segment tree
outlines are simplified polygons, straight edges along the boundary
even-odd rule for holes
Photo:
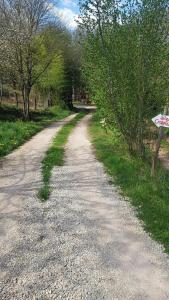
[[[135,154],[144,159],[145,153],[145,142],[147,133],[149,129],[150,121],[153,114],[162,110],[166,101],[168,90],[168,60],[167,62],[168,48],[167,36],[168,28],[168,13],[167,8],[168,4],[168,0],[141,0],[143,1],[130,0],[126,2],[122,1],[96,0],[87,0],[82,2],[81,7],[81,26],[84,42],[84,64],[86,76],[89,80],[89,85],[92,96],[101,111],[102,115],[106,118],[108,125],[115,124],[121,132],[128,144],[130,153]]]
[[[29,119],[30,96],[37,93],[49,99],[50,104],[55,102],[57,98],[64,98],[67,105],[72,109],[72,93],[79,74],[79,62],[77,48],[75,52],[74,44],[71,33],[57,22],[52,16],[50,12],[51,5],[49,0],[0,0],[0,41],[1,45],[0,52],[0,80],[2,83],[5,81],[12,86],[16,100],[18,104],[18,90],[20,90],[23,100],[23,114],[25,119]]]
[[[19,85],[22,92],[24,107],[23,111],[25,120],[29,117],[29,100],[31,91],[33,86],[39,78],[46,70],[52,61],[51,57],[46,59],[42,69],[41,69],[38,74],[37,69],[37,60],[36,60],[38,52],[36,36],[40,32],[41,28],[45,25],[49,18],[49,8],[50,10],[49,2],[45,0],[1,0],[0,5],[0,9],[3,20],[2,34],[2,38],[5,44],[5,48],[9,50],[9,62],[17,74],[19,81]]]
[[[37,90],[39,90],[41,94],[49,99],[49,103],[52,104],[64,101],[67,106],[71,109],[74,107],[71,105],[72,99],[73,82],[73,78],[75,71],[77,63],[77,55],[75,58],[74,52],[75,46],[74,48],[73,40],[71,35],[65,28],[54,23],[52,23],[45,27],[41,34],[43,37],[43,46],[40,51],[38,56],[39,58],[39,64],[38,68],[41,68],[41,65],[44,60],[44,56],[48,57],[52,51],[53,60],[47,71],[41,76],[37,82],[36,86]],[[50,48],[52,44],[52,49]],[[76,79],[74,78],[74,79],[76,83]]]

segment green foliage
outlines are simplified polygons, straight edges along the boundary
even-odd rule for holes
[[[139,218],[144,221],[144,227],[152,236],[155,239],[164,245],[167,252],[169,253],[169,204],[168,200],[169,190],[169,173],[158,167],[158,176],[155,178],[150,177],[149,163],[147,162],[129,155],[127,146],[122,136],[121,137],[117,131],[108,131],[108,134],[100,127],[98,115],[95,115],[90,130],[97,157],[104,165],[109,174],[113,177],[113,181],[120,186],[124,195],[128,197],[130,202],[136,207]]]
[[[30,117],[30,121],[22,121],[22,110],[11,107],[4,106],[0,106],[0,157],[4,156],[11,152],[11,151],[15,149],[22,144],[36,133],[41,130],[52,122],[63,118],[69,115],[69,111],[65,109],[58,107],[53,107],[47,110],[43,111],[31,112]]]
[[[49,100],[50,105],[63,102],[64,101],[67,105],[69,101],[71,102],[73,89],[76,95],[80,90],[82,85],[81,74],[81,48],[77,40],[76,36],[71,35],[67,30],[60,28],[54,24],[49,24],[44,30],[36,39],[37,44],[39,43],[41,47],[37,47],[39,50],[37,58],[39,62],[37,66],[37,73],[44,69],[46,58],[48,61],[51,56],[51,62],[46,70],[38,80],[34,89],[35,93],[38,93],[48,100]]]
[[[39,190],[38,195],[39,199],[41,199],[41,201],[47,201],[49,198],[51,190],[50,189],[48,185],[45,185]]]
[[[41,77],[37,83],[35,87],[35,90],[39,92],[42,96],[47,98],[52,99],[52,105],[56,104],[61,103],[61,94],[62,94],[65,83],[64,76],[64,63],[62,55],[56,54],[53,60],[48,69]]]
[[[64,56],[62,46],[62,40],[60,41],[59,39],[64,39],[63,35],[61,36],[58,32],[58,27],[50,25],[45,28],[43,32],[38,36],[36,36],[36,47],[38,50],[37,57],[35,58],[38,62],[36,69],[36,73],[38,74],[42,73],[43,74],[39,77],[34,89],[36,94],[37,91],[44,97],[52,100],[52,105],[58,104],[59,100],[58,100],[61,96],[65,83]],[[45,65],[47,65],[45,72],[43,72]]]
[[[64,147],[67,141],[69,135],[77,123],[84,115],[84,113],[79,113],[74,119],[67,124],[63,126],[63,127],[56,136],[53,141],[52,145],[47,152],[45,157],[42,163],[43,183],[43,185],[38,194],[39,198],[43,201],[47,200],[49,198],[51,190],[50,187],[50,180],[53,168],[56,166],[63,166],[64,162],[64,151],[65,153]]]
[[[0,102],[4,96],[3,89],[4,84],[8,85],[12,91],[18,106],[18,99],[23,101],[23,113],[25,121],[29,119],[31,100],[35,100],[35,108],[39,102],[43,103],[45,107],[60,104],[64,99],[72,110],[73,107],[71,101],[73,88],[76,83],[74,78],[75,71],[80,75],[78,60],[74,55],[75,51],[72,34],[51,16],[51,1],[37,0],[24,1],[12,0],[2,1],[0,8],[0,39],[1,43],[0,54]]]
[[[84,67],[90,90],[93,99],[106,119],[108,125],[114,123],[123,135],[129,147],[130,152],[136,153],[142,158],[145,153],[145,140],[150,124],[152,115],[161,112],[167,100],[169,81],[169,71],[168,58],[169,50],[167,38],[167,34],[169,26],[167,6],[168,0],[140,1],[134,0],[113,2],[108,0],[99,1],[97,0],[87,0],[82,2],[81,8],[82,16],[82,30],[84,42]]]

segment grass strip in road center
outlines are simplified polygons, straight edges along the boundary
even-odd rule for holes
[[[55,166],[62,166],[64,165],[64,161],[65,145],[68,139],[69,135],[78,122],[84,115],[84,113],[79,113],[75,118],[65,125],[62,128],[57,134],[53,141],[52,145],[46,153],[45,157],[42,162],[42,163],[43,185],[38,194],[38,198],[39,197],[41,201],[45,201],[49,198],[51,191],[50,183],[50,179],[52,174],[52,171]]]

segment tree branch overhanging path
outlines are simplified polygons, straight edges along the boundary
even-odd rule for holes
[[[31,299],[35,297],[39,299],[100,299],[143,299],[164,300],[169,298],[169,265],[167,256],[163,254],[161,249],[143,230],[131,207],[120,196],[115,186],[110,186],[108,177],[105,173],[102,166],[95,158],[87,130],[91,116],[87,114],[78,124],[71,134],[66,146],[65,165],[54,169],[51,183],[53,190],[49,201],[43,204],[35,199],[35,194],[40,178],[40,161],[49,141],[56,131],[56,125],[51,126],[40,133],[18,150],[9,155],[4,163],[1,177],[2,219],[2,233],[8,232],[8,235],[4,235],[1,250],[2,287],[1,299]],[[24,162],[25,155],[29,165]],[[25,169],[25,177],[21,176]],[[46,140],[44,145],[44,135]]]

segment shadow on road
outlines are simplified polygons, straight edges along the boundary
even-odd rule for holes
[[[96,111],[96,106],[92,105],[86,105],[81,104],[77,105],[74,105],[74,111],[77,112],[83,112],[90,113]]]

